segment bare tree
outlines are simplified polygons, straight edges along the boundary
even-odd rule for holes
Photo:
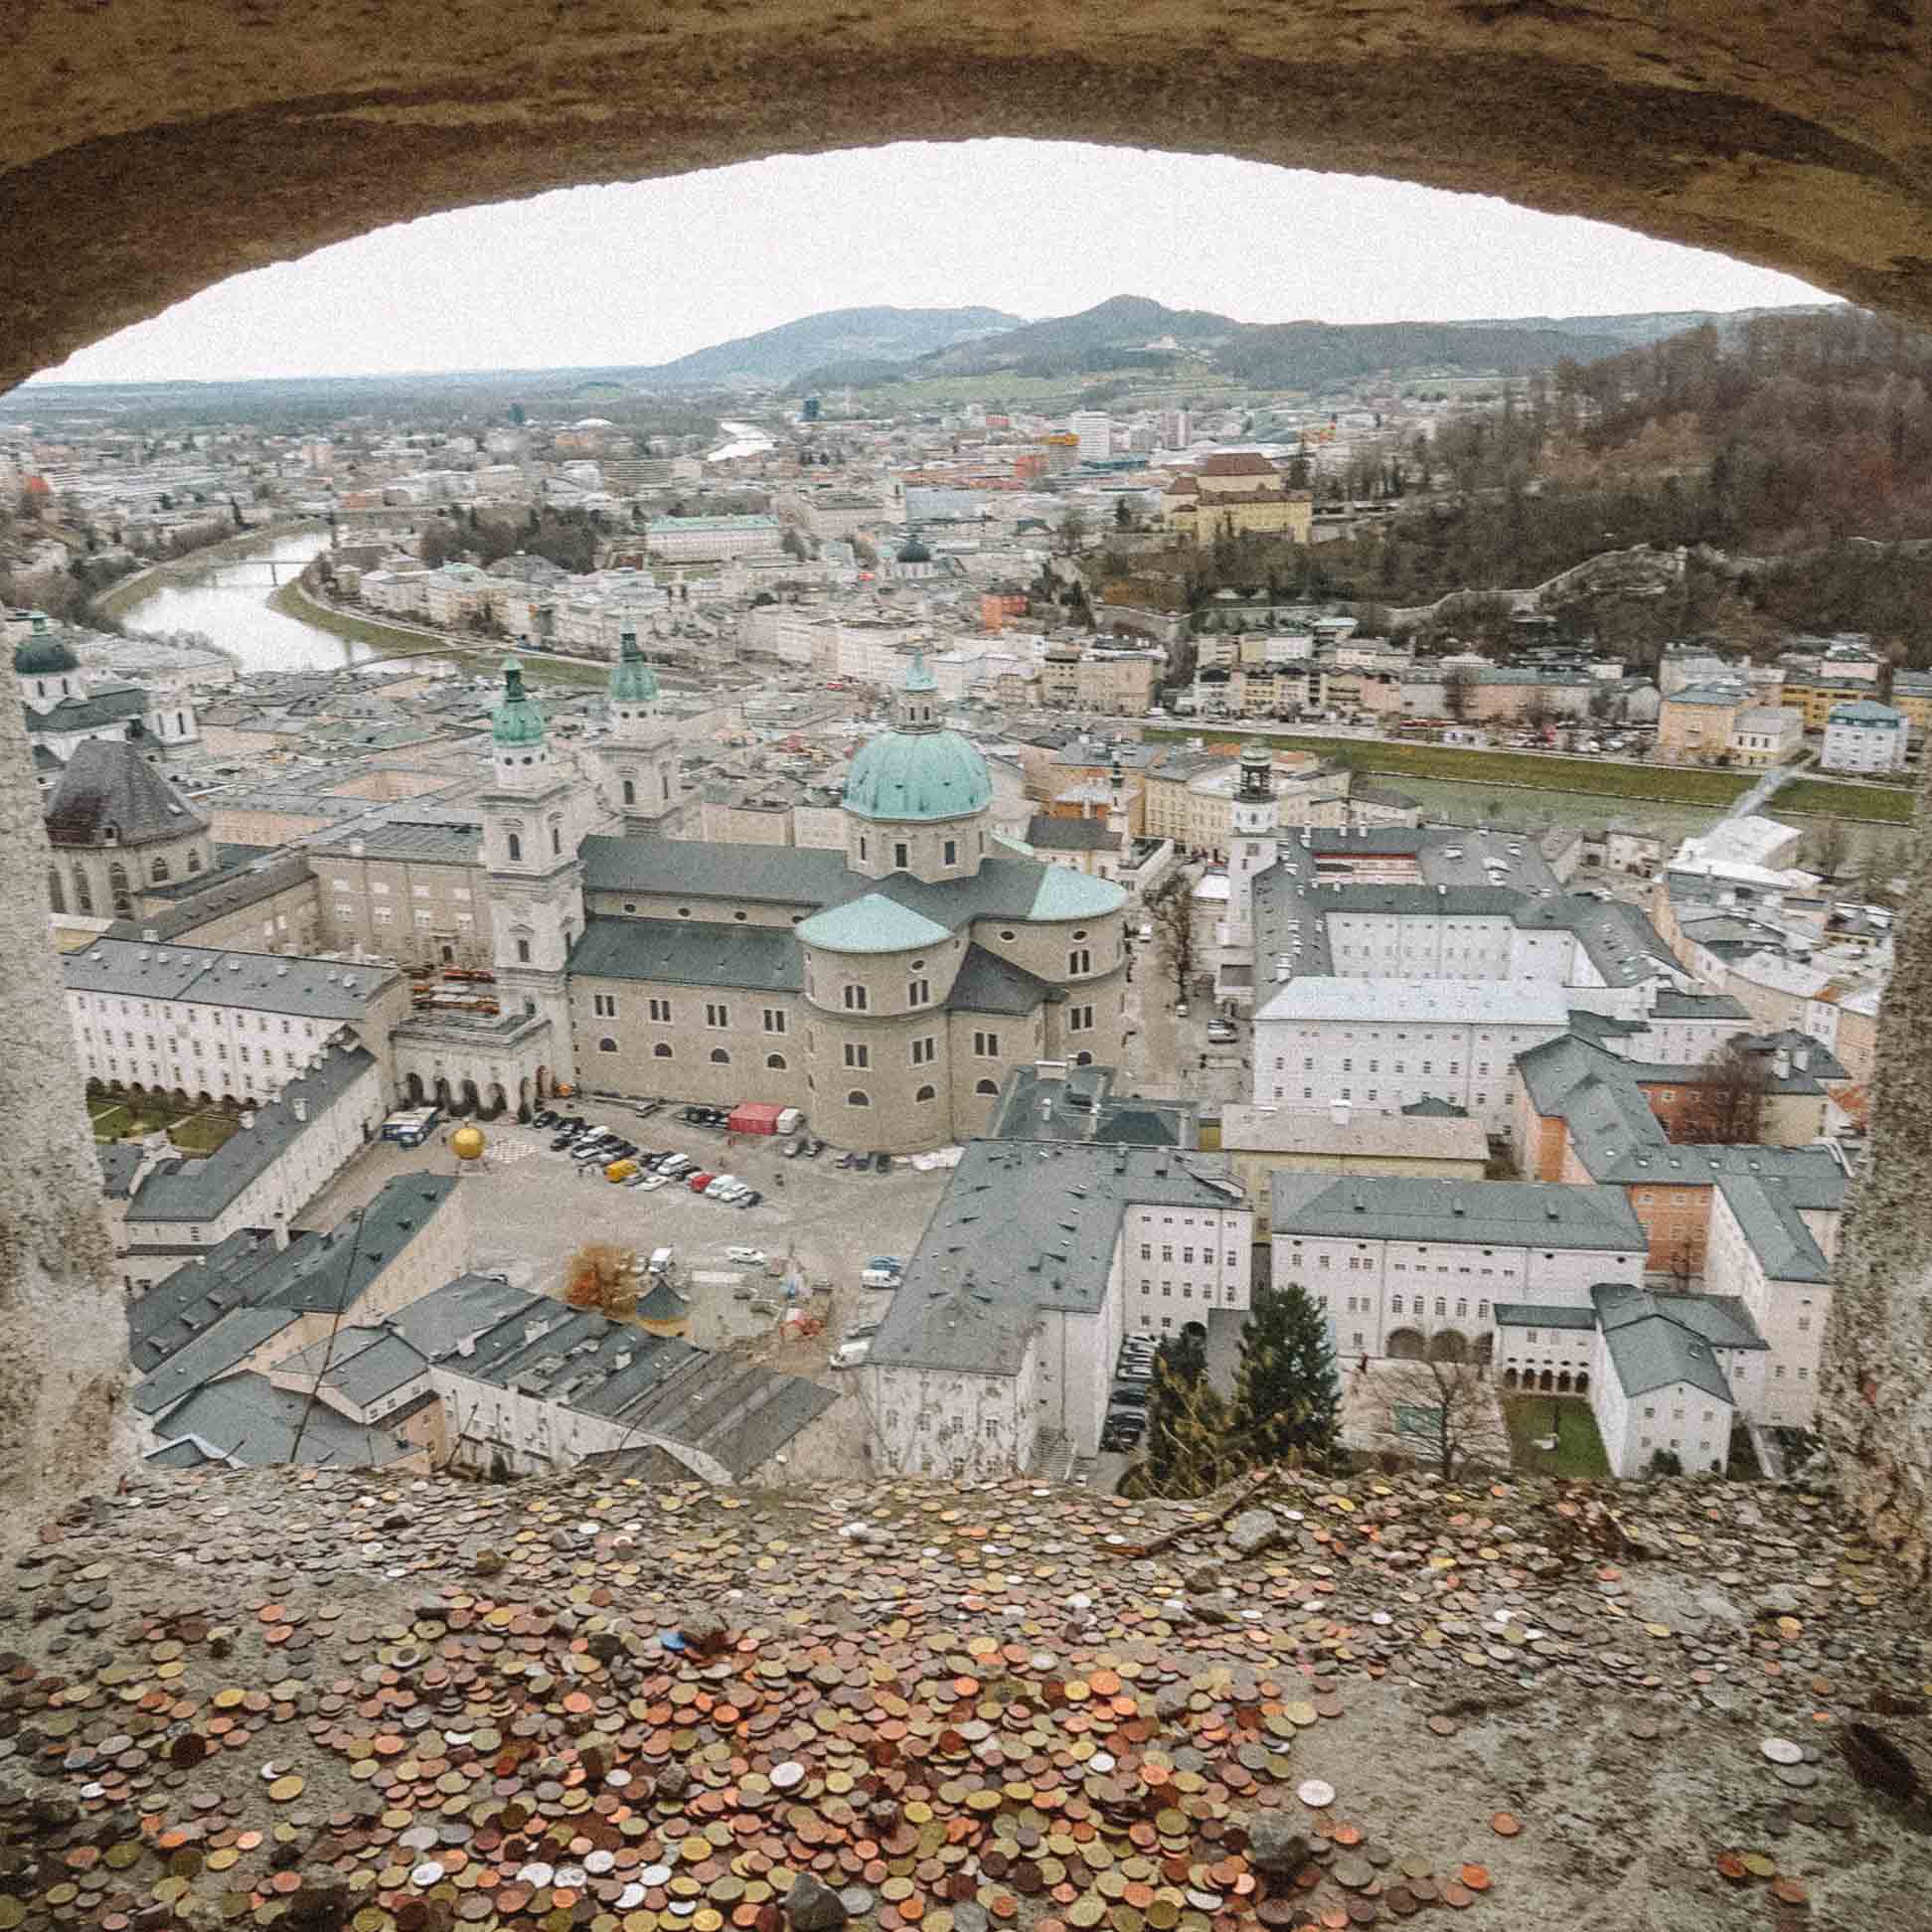
[[[1185,875],[1153,903],[1153,923],[1174,980],[1177,998],[1184,1000],[1196,973],[1197,953],[1192,895]]]
[[[1768,1052],[1748,1046],[1742,1039],[1731,1039],[1708,1056],[1691,1091],[1692,1098],[1679,1116],[1678,1139],[1704,1144],[1753,1145],[1762,1139],[1772,1069]]]
[[[1473,1468],[1510,1466],[1510,1443],[1493,1387],[1478,1363],[1430,1359],[1426,1337],[1424,1359],[1395,1362],[1375,1370],[1375,1387],[1386,1414],[1385,1432],[1390,1440],[1411,1447],[1418,1458],[1448,1481]]]
[[[1807,835],[1804,846],[1805,862],[1810,869],[1829,879],[1835,879],[1844,868],[1850,855],[1851,845],[1850,832],[1844,820],[1833,817],[1819,821]]]
[[[1069,559],[1078,557],[1084,547],[1088,534],[1088,522],[1085,509],[1077,504],[1067,506],[1057,531],[1057,547],[1061,554]]]

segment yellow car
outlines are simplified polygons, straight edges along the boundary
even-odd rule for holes
[[[604,1170],[605,1180],[614,1185],[621,1184],[638,1172],[638,1163],[627,1158],[610,1163]]]

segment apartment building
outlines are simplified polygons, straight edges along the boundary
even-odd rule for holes
[[[1820,763],[1822,769],[1857,774],[1882,774],[1904,769],[1910,728],[1904,712],[1865,698],[1853,702],[1835,705],[1829,713]]]

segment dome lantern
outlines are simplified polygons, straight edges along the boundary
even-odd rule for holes
[[[492,733],[495,744],[501,748],[540,746],[545,742],[546,724],[542,710],[524,688],[522,666],[514,656],[504,661],[504,699],[492,714]]]

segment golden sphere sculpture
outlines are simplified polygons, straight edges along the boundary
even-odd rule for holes
[[[465,1125],[454,1132],[451,1141],[452,1150],[462,1160],[471,1161],[480,1160],[486,1144],[484,1134],[474,1125]]]

